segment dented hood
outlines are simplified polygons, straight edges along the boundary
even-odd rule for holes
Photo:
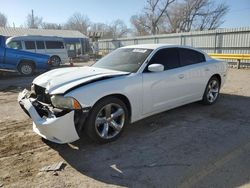
[[[62,94],[71,89],[72,88],[76,87],[85,83],[89,83],[89,82],[104,78],[116,76],[129,74],[128,72],[124,72],[106,69],[94,67],[90,67],[86,66],[87,67],[81,67],[61,68],[53,70],[52,70],[41,75],[34,79],[33,84],[39,85],[40,86],[46,88],[46,91],[50,94]]]

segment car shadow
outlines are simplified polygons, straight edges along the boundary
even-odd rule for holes
[[[234,147],[238,146],[245,138],[249,138],[250,133],[246,135],[246,130],[250,130],[249,123],[249,111],[250,101],[249,97],[240,96],[234,95],[222,94],[216,104],[208,106],[201,105],[200,103],[194,103],[161,113],[145,119],[128,126],[121,137],[115,142],[100,145],[93,143],[86,138],[82,138],[74,143],[68,144],[60,145],[45,141],[45,143],[58,152],[61,157],[71,166],[83,175],[105,183],[122,186],[137,187],[178,187],[188,182],[199,183],[194,179],[190,180],[191,177],[197,174],[197,178],[201,168],[212,163],[222,156]],[[243,174],[230,174],[237,177],[221,185],[227,187],[236,187],[246,184],[250,179],[242,178]]]

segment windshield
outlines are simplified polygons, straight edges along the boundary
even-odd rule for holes
[[[137,72],[137,71],[149,55],[152,51],[153,50],[147,49],[127,48],[121,48],[114,51],[103,58],[101,59],[92,66],[95,67],[108,69],[121,71],[128,72]]]

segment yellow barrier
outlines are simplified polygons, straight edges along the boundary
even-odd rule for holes
[[[219,54],[211,53],[208,55],[216,59],[232,59],[237,60],[237,68],[240,69],[240,66],[241,60],[250,60],[250,54]]]

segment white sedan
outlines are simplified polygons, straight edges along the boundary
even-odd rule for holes
[[[46,139],[58,143],[66,143],[78,140],[82,132],[86,132],[91,139],[100,143],[110,142],[118,138],[127,125],[152,115],[183,105],[197,101],[201,101],[205,104],[214,104],[218,98],[220,89],[224,82],[227,72],[227,63],[213,59],[203,52],[199,50],[189,47],[176,45],[158,44],[149,44],[145,45],[136,45],[119,48],[103,58],[91,66],[56,69],[43,74],[34,79],[30,91],[25,90],[19,94],[18,100],[22,108],[33,119],[33,130],[38,134]]]

